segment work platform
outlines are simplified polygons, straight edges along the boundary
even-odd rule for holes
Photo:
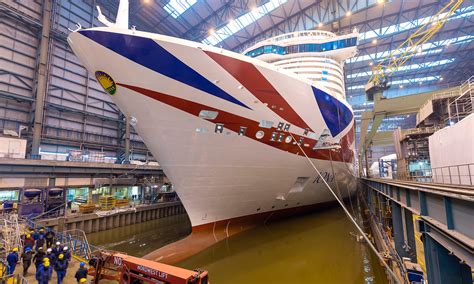
[[[63,186],[93,186],[98,183],[105,184],[116,184],[122,182],[126,184],[134,183],[134,180],[126,180],[126,178],[155,177],[162,178],[164,175],[161,167],[157,166],[126,164],[98,163],[40,160],[2,158],[0,161],[0,188],[30,187]]]
[[[411,262],[420,264],[424,271],[430,283],[467,283],[472,284],[474,263],[474,228],[472,220],[474,213],[474,187],[470,186],[401,181],[389,179],[361,178],[361,184],[367,198],[367,202],[372,216],[384,230],[388,231],[397,253],[402,258],[410,258]]]

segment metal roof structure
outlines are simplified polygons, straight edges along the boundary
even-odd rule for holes
[[[316,29],[320,29],[340,33],[348,33],[355,28],[361,33],[358,56],[348,61],[345,68],[347,95],[349,101],[356,109],[356,119],[360,118],[357,112],[371,107],[365,101],[364,85],[370,77],[372,66],[407,38],[409,34],[418,28],[450,1],[420,0],[361,0],[271,0],[267,1],[239,0],[222,1],[212,0],[165,0],[159,1],[145,0],[131,1],[132,9],[136,19],[137,28],[214,45],[238,52],[242,51],[256,42],[270,37],[289,32]],[[392,89],[387,92],[389,97],[412,94],[455,85],[470,77],[473,69],[474,27],[473,21],[474,7],[465,1],[448,22],[428,43],[424,45],[417,56],[411,59],[392,76]],[[178,16],[169,13],[166,8],[174,4],[180,12]],[[111,0],[101,0],[104,5],[113,5]]]
[[[104,94],[94,78],[80,64],[71,51],[66,41],[67,33],[79,23],[82,27],[101,26],[97,19],[96,5],[100,6],[105,16],[113,20],[118,7],[119,0],[5,0],[0,3],[0,90],[0,129],[26,130],[25,136],[31,140],[37,100],[38,73],[45,78],[46,85],[41,137],[41,154],[65,155],[71,149],[89,149],[103,151],[111,158],[123,159],[125,124],[124,117],[108,96]],[[347,97],[353,107],[358,121],[362,112],[373,106],[366,102],[363,86],[369,79],[372,66],[408,36],[413,31],[450,1],[446,0],[221,0],[130,0],[130,24],[140,30],[164,34],[223,47],[237,52],[241,52],[258,41],[288,32],[317,29],[346,34],[356,28],[361,34],[358,56],[346,62],[345,68]],[[465,1],[440,31],[412,58],[392,76],[392,88],[386,94],[392,97],[422,92],[454,85],[470,77],[473,69],[474,27],[473,21],[474,7],[469,1]],[[39,61],[41,33],[44,23],[43,14],[44,3],[51,3],[50,31],[47,40],[48,59],[44,66],[46,73],[39,72],[41,65]],[[413,127],[414,117],[409,115],[384,119],[381,131],[393,129],[399,125]],[[130,143],[134,157],[144,159],[150,155],[141,139],[132,129]]]

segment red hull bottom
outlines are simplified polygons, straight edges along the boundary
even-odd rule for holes
[[[335,201],[311,205],[274,211],[239,217],[198,226],[192,228],[192,233],[185,238],[167,245],[144,256],[143,258],[167,264],[175,264],[188,258],[198,253],[227,238],[257,226],[265,224],[268,222],[293,216],[305,214],[337,205]]]

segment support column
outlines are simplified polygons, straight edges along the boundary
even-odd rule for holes
[[[404,232],[402,215],[401,210],[402,210],[401,206],[396,203],[392,201],[391,203],[392,211],[393,234],[395,245],[396,250],[400,256],[401,257],[408,257],[408,254],[404,248],[405,241],[404,236]]]
[[[424,232],[424,247],[428,280],[430,284],[454,283],[465,284],[472,284],[473,278],[472,279],[471,269],[468,265],[462,262],[437,242],[428,234]]]
[[[52,4],[52,0],[45,0],[43,3],[42,26],[42,30],[40,43],[38,72],[36,93],[34,122],[31,155],[36,158],[39,154],[41,139],[44,109],[44,103],[47,90],[47,66],[48,52],[51,18]]]
[[[126,115],[125,122],[125,147],[124,152],[125,150],[124,157],[124,164],[129,164],[130,162],[129,156],[130,154],[130,118],[127,116]]]
[[[413,215],[412,212],[404,208],[401,209],[404,210],[405,214],[406,241],[408,253],[409,256],[412,261],[416,263],[417,262],[416,245],[415,234],[414,230],[415,230],[413,219]]]

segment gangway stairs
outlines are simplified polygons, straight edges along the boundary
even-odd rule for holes
[[[71,251],[73,255],[83,261],[87,261],[91,259],[92,255],[95,251],[99,250],[101,248],[90,245],[87,239],[87,237],[84,231],[79,229],[70,230],[61,232],[55,232],[56,238],[62,245],[67,246]],[[32,228],[43,228],[44,226],[36,223],[31,219],[27,221],[28,226]]]

